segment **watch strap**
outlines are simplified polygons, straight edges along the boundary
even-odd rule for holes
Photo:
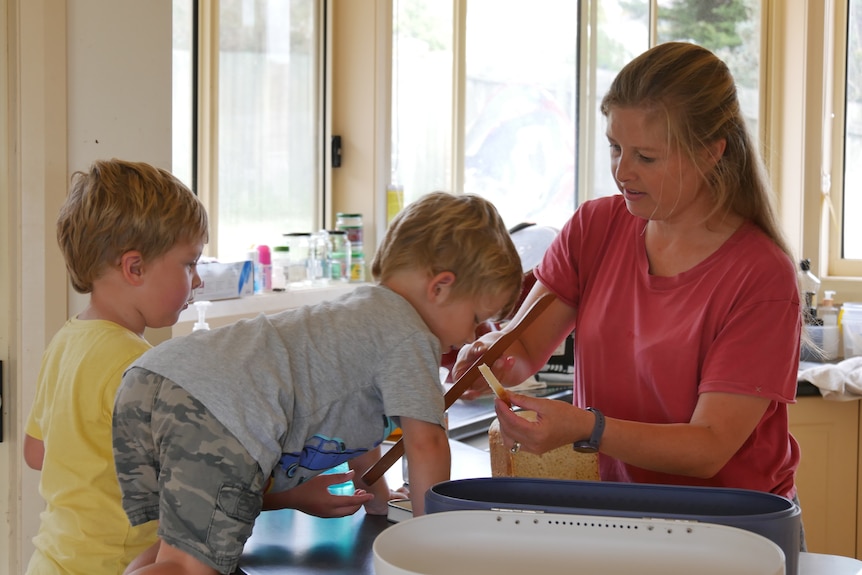
[[[580,440],[573,443],[573,449],[578,452],[591,453],[598,453],[605,425],[605,419],[603,414],[597,409],[589,407],[585,410],[592,412],[596,418],[594,424],[589,440]]]

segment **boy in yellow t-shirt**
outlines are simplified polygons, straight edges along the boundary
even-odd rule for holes
[[[196,196],[172,174],[146,164],[113,160],[95,162],[87,172],[74,173],[70,192],[57,219],[57,237],[75,291],[91,294],[88,306],[59,330],[44,353],[35,401],[27,422],[23,456],[28,466],[41,471],[39,490],[46,503],[27,574],[120,574],[137,556],[157,542],[156,523],[131,527],[123,511],[112,454],[112,414],[115,394],[125,368],[151,346],[143,337],[145,328],[172,326],[192,299],[193,290],[202,283],[195,267],[208,236],[208,216]]]

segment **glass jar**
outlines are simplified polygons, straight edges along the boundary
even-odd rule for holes
[[[360,283],[365,281],[365,259],[362,250],[358,251],[354,248],[351,253],[350,266],[350,282]]]
[[[311,235],[309,232],[297,232],[295,233],[289,233],[284,235],[289,252],[289,257],[287,269],[287,288],[290,289],[309,285],[308,270],[308,263]]]
[[[356,213],[344,213],[340,212],[336,214],[336,229],[346,232],[348,240],[352,246],[362,245],[364,233],[363,226],[363,219],[362,214]]]
[[[331,250],[329,234],[325,229],[311,235],[309,247],[308,268],[308,278],[312,285],[324,285],[328,284],[331,277],[331,263],[330,254]]]
[[[330,249],[330,270],[332,281],[347,282],[350,280],[351,255],[351,245],[348,239],[347,234],[344,230],[329,230]]]

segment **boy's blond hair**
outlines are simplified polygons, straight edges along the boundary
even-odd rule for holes
[[[160,257],[180,242],[208,241],[208,217],[202,204],[189,188],[167,171],[147,164],[113,159],[95,161],[87,172],[80,171],[73,174],[71,189],[60,211],[57,222],[57,239],[63,254],[75,290],[80,293],[91,293],[94,283],[109,267],[118,265],[123,254],[131,250],[139,250],[144,260]]]
[[[382,282],[401,269],[425,269],[431,276],[449,270],[456,276],[451,292],[455,298],[505,295],[509,298],[499,318],[507,317],[519,295],[523,273],[520,258],[502,219],[493,205],[482,197],[469,194],[455,195],[444,192],[434,192],[424,196],[407,206],[393,219],[371,264],[371,272],[375,280]]]

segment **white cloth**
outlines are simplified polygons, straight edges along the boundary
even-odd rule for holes
[[[835,401],[848,401],[862,399],[862,357],[852,357],[835,364],[822,364],[802,370],[797,379],[809,382],[819,388],[821,394],[825,399]]]

